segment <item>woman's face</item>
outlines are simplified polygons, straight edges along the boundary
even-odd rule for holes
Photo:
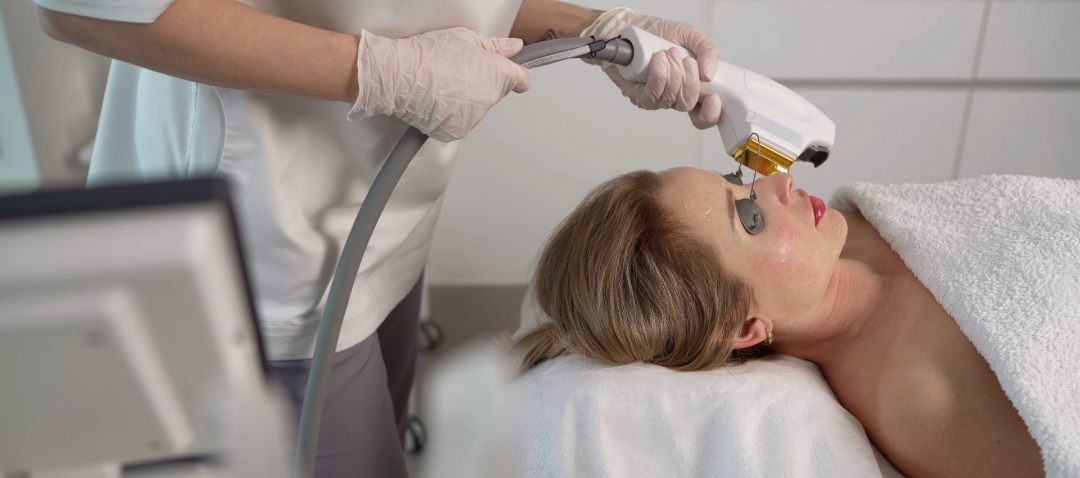
[[[757,178],[754,188],[765,225],[758,235],[750,235],[743,226],[735,210],[735,201],[750,197],[751,185],[740,186],[730,183],[718,173],[692,168],[675,168],[660,173],[664,184],[661,194],[661,202],[694,232],[712,242],[718,250],[725,268],[749,284],[754,294],[751,316],[766,316],[774,322],[796,320],[824,297],[846,238],[847,223],[838,211],[826,208],[821,200],[810,196],[803,190],[793,190],[793,177],[786,173]]]

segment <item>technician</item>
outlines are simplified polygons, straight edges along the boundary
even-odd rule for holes
[[[692,25],[637,15],[625,8],[603,12],[550,0],[78,0],[36,0],[38,22],[52,38],[113,58],[88,178],[89,186],[125,181],[178,179],[211,174],[229,179],[233,189],[263,335],[275,378],[286,388],[299,413],[318,326],[335,263],[359,207],[382,162],[409,124],[430,135],[399,183],[380,220],[364,257],[338,343],[321,428],[316,475],[320,477],[366,476],[391,477],[407,476],[400,444],[415,365],[420,282],[433,232],[460,140],[476,126],[488,110],[510,91],[525,92],[532,82],[529,71],[507,60],[527,42],[577,35],[612,36],[631,23],[691,49],[702,63],[660,52],[653,60],[649,84],[626,83],[611,66],[606,71],[634,104],[646,109],[671,108],[689,112],[694,125],[704,129],[719,122],[720,99],[712,95],[698,102],[700,83],[718,62],[718,49]]]

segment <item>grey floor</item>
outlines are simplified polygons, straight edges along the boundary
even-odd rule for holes
[[[444,341],[440,348],[431,353],[421,354],[418,361],[418,376],[422,382],[424,372],[430,364],[463,343],[477,336],[496,336],[507,331],[511,332],[517,329],[520,319],[520,308],[526,289],[524,285],[516,286],[430,286],[430,302],[431,318],[443,329]]]

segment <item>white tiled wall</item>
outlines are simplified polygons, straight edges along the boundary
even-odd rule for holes
[[[721,48],[723,59],[782,81],[809,99],[837,123],[837,140],[831,158],[818,169],[799,163],[793,170],[797,186],[826,199],[842,184],[858,181],[891,182],[941,181],[990,173],[1013,173],[1080,178],[1080,0],[699,0],[672,2],[637,0],[633,9],[698,23]],[[429,278],[433,284],[464,283],[478,284],[521,283],[546,236],[591,187],[623,171],[643,167],[654,169],[693,164],[728,171],[735,169],[715,131],[697,132],[680,115],[636,111],[600,78],[589,76],[577,65],[559,65],[534,72],[534,91],[499,106],[463,146],[435,239]],[[589,6],[606,9],[619,4],[614,1]]]
[[[983,8],[983,1],[814,1],[806,0],[784,1],[730,1],[717,0],[714,4],[710,37],[721,49],[724,60],[776,79],[967,79],[972,71]]]
[[[975,91],[959,176],[970,177],[986,174],[1023,174],[1064,177],[1080,179],[1080,88],[1042,91],[979,88]]]
[[[1018,0],[1007,1],[995,0],[991,5],[985,40],[985,44],[978,72],[980,79],[1019,79],[1080,80],[1080,36],[1077,32],[1080,27],[1080,2],[1073,0],[1054,0],[1050,1]]]

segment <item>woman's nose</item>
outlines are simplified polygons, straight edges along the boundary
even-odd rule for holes
[[[795,198],[793,192],[793,178],[791,174],[787,173],[779,173],[768,177],[765,181],[770,189],[773,189],[779,202],[784,206],[788,206],[793,203]]]

